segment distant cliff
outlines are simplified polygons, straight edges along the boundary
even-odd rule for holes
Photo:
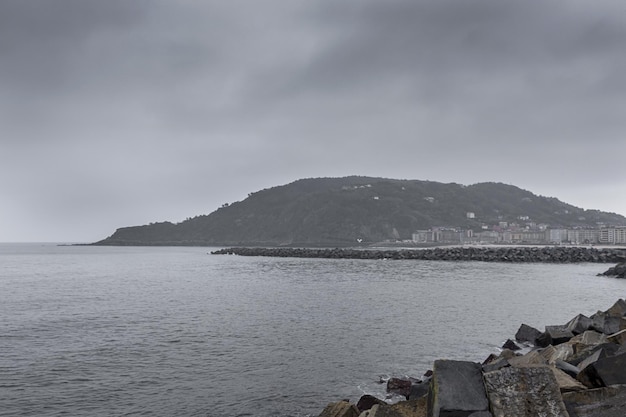
[[[447,184],[429,181],[388,179],[353,176],[352,177],[304,179],[250,194],[245,200],[222,207],[208,215],[200,215],[177,224],[166,222],[140,226],[120,228],[110,237],[95,243],[99,245],[129,245],[270,246],[347,246],[385,241],[411,239],[413,231],[437,226],[457,227],[479,231],[484,224],[492,225],[502,221],[523,223],[529,221],[548,224],[554,227],[596,226],[599,222],[609,225],[626,225],[626,217],[617,214],[579,208],[553,198],[540,196],[514,186],[500,183],[481,183],[467,186],[454,183]]]

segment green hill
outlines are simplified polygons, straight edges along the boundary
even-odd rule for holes
[[[205,245],[209,246],[240,245],[289,246],[337,246],[354,245],[359,238],[364,243],[411,239],[413,231],[438,226],[480,230],[482,226],[507,222],[547,224],[553,227],[595,227],[600,223],[608,225],[626,225],[626,217],[616,214],[578,208],[553,198],[539,196],[514,186],[500,183],[481,183],[467,186],[454,183],[446,184],[432,181],[404,180],[351,176],[353,177],[302,179],[289,184],[251,193],[245,200],[222,207],[210,214],[198,216],[176,224],[168,222],[118,229],[113,235],[95,244],[106,245]],[[473,213],[475,218],[468,218],[467,212]]]

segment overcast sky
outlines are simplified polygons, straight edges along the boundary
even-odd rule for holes
[[[303,178],[358,175],[472,184],[487,181],[504,182],[584,208],[626,214],[626,8],[624,0],[383,0],[135,0],[1,0],[0,5],[0,241],[92,242],[110,236],[116,228],[165,221],[178,222],[245,198],[249,193]]]

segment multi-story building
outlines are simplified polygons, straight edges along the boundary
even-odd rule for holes
[[[499,232],[495,231],[483,231],[476,234],[476,240],[480,242],[487,243],[496,243],[501,242],[501,235]]]
[[[527,243],[545,243],[546,239],[545,232],[537,230],[526,230],[521,232],[521,238],[520,242]]]
[[[430,230],[417,230],[412,234],[412,238],[413,242],[418,243],[423,243],[432,242],[432,231]]]
[[[428,230],[417,230],[412,235],[412,240],[417,243],[464,243],[473,242],[493,243],[558,244],[566,243],[575,244],[626,244],[626,226],[614,227],[606,227],[599,229],[574,229],[556,228],[552,229],[541,227],[523,229],[510,225],[507,229],[503,230],[498,226],[494,226],[493,230],[483,230],[475,234],[470,230],[464,230],[446,227],[435,227]]]
[[[626,225],[621,227],[603,228],[599,230],[599,242],[606,244],[622,244],[626,243]]]
[[[556,228],[558,229],[547,229],[545,233],[545,237],[548,243],[555,243],[559,244],[568,241],[568,230],[566,229]]]
[[[453,228],[442,228],[436,227],[429,230],[421,230],[415,231],[412,235],[413,242],[418,243],[434,243],[438,242],[445,243],[461,243],[465,241],[467,236],[472,236],[472,231],[465,231]]]
[[[600,240],[600,229],[568,229],[567,232],[568,233],[567,240],[569,243],[576,244],[589,244],[598,243]]]

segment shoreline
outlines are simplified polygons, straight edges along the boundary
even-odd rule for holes
[[[579,314],[564,324],[546,325],[544,332],[522,323],[513,339],[508,339],[499,351],[488,356],[483,363],[443,359],[435,360],[432,367],[421,380],[412,379],[388,381],[387,391],[401,394],[407,399],[391,404],[370,395],[363,395],[356,404],[345,400],[329,403],[317,417],[536,417],[623,417],[626,413],[626,301],[620,298],[608,309],[589,316]]]

